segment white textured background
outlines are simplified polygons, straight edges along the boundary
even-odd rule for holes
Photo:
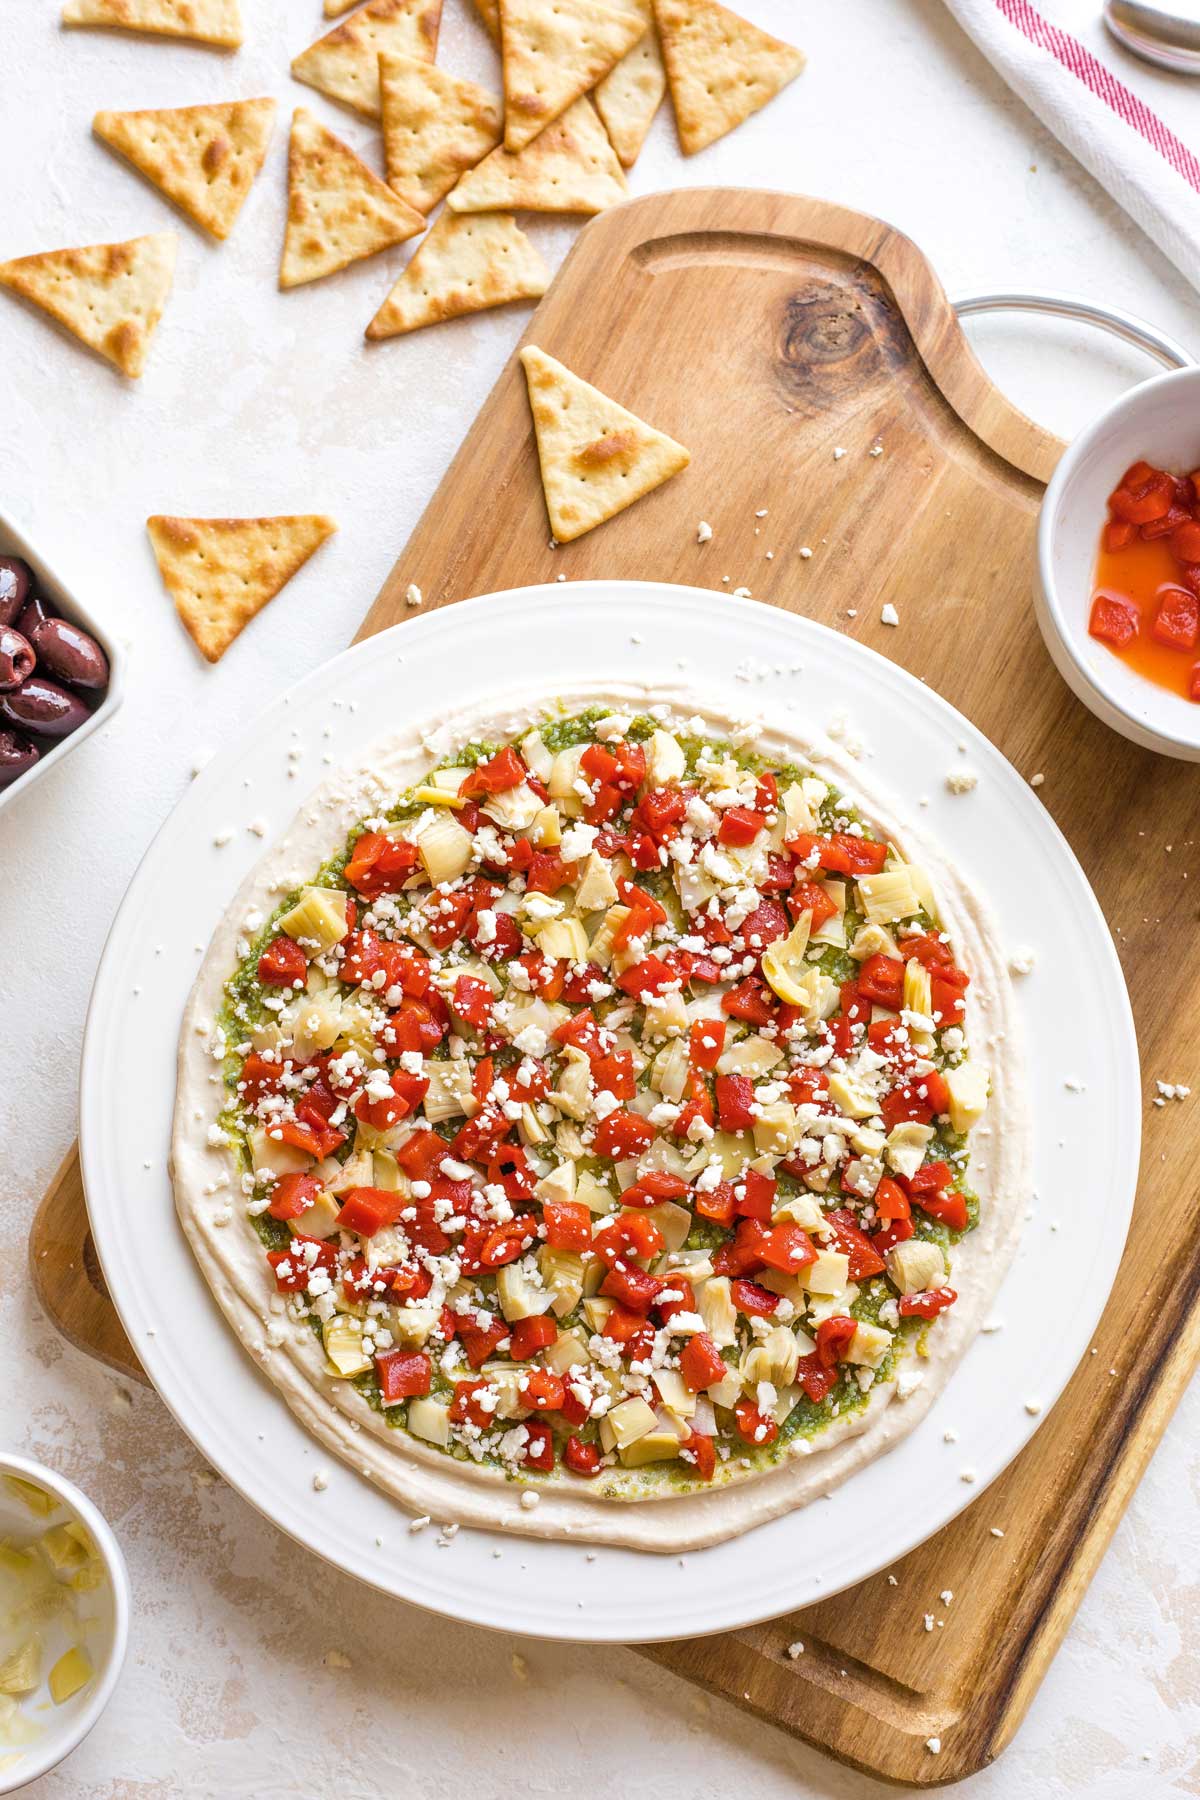
[[[127,383],[0,294],[0,501],[132,647],[128,700],[112,726],[0,816],[0,1441],[51,1462],[95,1497],[118,1531],[130,1564],[136,1607],[129,1663],[114,1704],[85,1747],[29,1792],[62,1800],[389,1794],[396,1800],[579,1790],[599,1796],[857,1797],[887,1793],[621,1651],[518,1644],[423,1616],[341,1578],[283,1539],[210,1475],[151,1393],[123,1397],[108,1374],[64,1345],[31,1303],[24,1263],[28,1216],[74,1132],[76,1059],[87,994],[106,929],[136,860],[186,782],[197,752],[220,744],[250,710],[348,641],[507,355],[525,315],[496,313],[366,349],[360,332],[407,256],[407,246],[288,296],[275,292],[289,108],[305,102],[373,158],[369,130],[288,79],[288,59],[321,28],[315,0],[243,0],[250,41],[235,58],[170,43],[58,30],[54,0],[8,0],[0,9],[0,70],[5,74],[0,256],[178,226],[182,246],[176,284],[141,383]],[[1198,297],[1001,85],[934,0],[742,0],[749,15],[808,50],[810,70],[761,116],[686,165],[664,110],[630,182],[634,194],[687,183],[793,187],[875,212],[917,238],[951,291],[1030,284],[1077,290],[1139,310],[1200,352]],[[1200,1396],[1185,1400],[1018,1738],[999,1765],[960,1788],[973,1799],[1198,1795],[1200,1786]],[[161,591],[142,526],[148,512],[263,513],[328,509],[342,530],[213,671],[194,655]],[[89,136],[95,109],[177,104],[273,93],[283,109],[270,158],[228,245],[213,246]],[[989,367],[1020,405],[1066,434],[1144,368],[1131,352],[1061,327],[1004,321],[972,330]],[[1144,70],[1103,41],[1091,18],[1099,0],[1045,0],[1046,13],[1080,33],[1193,144],[1200,138],[1200,89]],[[461,0],[447,0],[440,61],[495,81],[491,50]],[[556,261],[575,228],[535,222],[532,233]],[[331,1648],[351,1658],[350,1670],[322,1664]],[[1161,1072],[1197,1084],[1198,1068]]]

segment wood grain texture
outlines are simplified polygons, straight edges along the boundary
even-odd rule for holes
[[[696,190],[636,201],[589,224],[538,310],[526,336],[692,449],[692,467],[621,516],[567,547],[551,548],[520,366],[510,361],[362,627],[365,636],[411,615],[404,592],[415,581],[429,606],[562,575],[563,627],[569,635],[573,578],[643,577],[736,588],[843,629],[907,667],[961,708],[1025,774],[1046,770],[1043,797],[1080,858],[1114,930],[1133,997],[1144,1064],[1152,1074],[1178,1074],[1200,985],[1200,939],[1192,890],[1194,773],[1117,740],[1075,701],[1054,672],[1034,626],[1030,602],[1036,508],[1062,445],[1013,409],[976,364],[933,273],[912,244],[877,222],[819,202],[781,195]],[[1145,1182],[1113,1300],[1090,1354],[1026,1451],[970,1510],[890,1571],[791,1617],[716,1638],[657,1646],[645,1654],[863,1771],[919,1787],[957,1780],[996,1757],[1020,1722],[1200,1351],[1200,1243],[1192,1229],[1188,1107],[1152,1112]],[[78,1270],[85,1231],[76,1176],[64,1170],[34,1237],[42,1301],[69,1335],[121,1363]],[[770,612],[746,658],[770,659]],[[58,1264],[42,1255],[47,1221],[65,1246]],[[882,600],[897,605],[900,629],[880,625]],[[715,527],[711,543],[695,544],[700,517]],[[945,1623],[926,1633],[926,1611]]]

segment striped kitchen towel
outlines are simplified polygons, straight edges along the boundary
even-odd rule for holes
[[[1104,32],[1097,0],[945,0],[952,13],[990,62],[1054,135],[1084,165],[1196,287],[1200,285],[1200,80],[1158,71],[1128,53]],[[1196,149],[1178,134],[1190,130]],[[1165,111],[1175,119],[1176,130],[1166,122]]]

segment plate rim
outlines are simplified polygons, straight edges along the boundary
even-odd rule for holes
[[[266,702],[182,795],[158,827],[130,879],[105,940],[88,1005],[80,1061],[80,1160],[87,1192],[90,1143],[94,1149],[99,1136],[90,1130],[94,1095],[88,1090],[101,1036],[100,1004],[106,974],[114,965],[122,927],[153,867],[156,850],[201,782],[204,789],[233,769],[276,709],[282,717],[300,691],[335,673],[347,672],[384,643],[411,643],[414,631],[434,636],[441,625],[462,619],[467,630],[471,618],[483,614],[493,623],[503,605],[562,605],[563,585],[545,582],[472,597],[406,620],[354,643]],[[164,1365],[156,1342],[142,1359],[148,1379],[183,1431],[237,1492],[278,1529],[326,1562],[384,1592],[439,1615],[494,1629],[552,1640],[590,1642],[651,1643],[738,1629],[781,1615],[778,1596],[762,1605],[729,1607],[701,1623],[690,1617],[670,1629],[648,1630],[629,1621],[597,1624],[580,1613],[579,1629],[566,1629],[564,1619],[552,1624],[523,1616],[514,1619],[512,1607],[490,1605],[488,1593],[473,1593],[469,1607],[446,1602],[440,1587],[431,1594],[411,1593],[399,1564],[387,1579],[366,1569],[362,1558],[336,1554],[277,1517],[247,1483],[232,1474],[188,1416],[176,1384],[175,1372]],[[1113,1188],[1124,1196],[1124,1226],[1118,1238],[1114,1230],[1101,1277],[1093,1287],[1099,1301],[1073,1316],[1077,1323],[1069,1341],[1077,1350],[1063,1359],[1052,1388],[1042,1384],[1047,1397],[1042,1415],[1030,1423],[1025,1437],[986,1478],[973,1484],[957,1505],[939,1510],[937,1523],[930,1529],[920,1528],[863,1561],[850,1575],[807,1595],[789,1593],[784,1612],[807,1605],[862,1582],[911,1551],[957,1517],[1005,1470],[1047,1417],[1075,1371],[1107,1302],[1128,1232],[1140,1162],[1141,1110],[1139,1101],[1119,1123],[1125,1131],[1125,1167]],[[1122,1082],[1122,1092],[1140,1093],[1140,1062],[1128,992],[1112,935],[1087,877],[1056,822],[1045,808],[1038,808],[1039,825],[1071,880],[1077,902],[1084,899],[1104,953],[1113,996],[1121,1001],[1111,1022],[1111,1046],[1126,1077],[1132,1072],[1132,1082]],[[909,687],[931,705],[934,714],[953,731],[965,730],[1023,791],[1026,784],[1001,750],[946,698],[901,666],[867,645],[805,615],[772,606],[772,615],[783,615],[802,638],[812,633],[814,642],[831,641],[840,647],[837,653],[883,666],[890,680]],[[764,602],[727,596],[721,591],[673,583],[597,578],[570,584],[574,602],[585,602],[591,596],[655,597],[745,619],[761,628]],[[97,1253],[113,1303],[132,1337],[123,1300],[124,1269],[114,1278],[116,1255],[107,1255],[90,1200],[88,1206]],[[703,678],[712,689],[714,699],[731,698],[729,675],[700,677],[689,671],[688,682]],[[212,1318],[245,1363],[246,1357],[213,1301]],[[671,1555],[614,1551],[601,1545],[596,1555],[644,1555],[653,1563],[671,1563]],[[553,1542],[538,1547],[583,1557],[584,1547],[577,1543]],[[311,1446],[316,1443],[274,1394],[288,1422]],[[311,790],[311,784],[300,790],[288,810],[287,823]],[[233,896],[223,884],[221,908],[209,929],[213,929]],[[861,1480],[886,1459],[877,1457],[850,1481]],[[567,677],[555,673],[541,682],[547,689]],[[751,1531],[729,1542],[744,1545],[758,1534]],[[972,1350],[970,1344],[951,1375],[956,1374]],[[695,1551],[687,1553],[689,1561],[715,1552]],[[171,1229],[178,1225],[173,1204],[170,1209]],[[409,627],[409,639],[396,639],[403,627]],[[257,1380],[259,1372],[247,1366],[247,1374]],[[1086,1321],[1087,1331],[1077,1328],[1081,1316]],[[405,1518],[398,1502],[388,1502]],[[938,1417],[939,1405],[935,1403],[930,1416]],[[474,1536],[504,1535],[476,1532]],[[522,1538],[522,1549],[531,1542]]]

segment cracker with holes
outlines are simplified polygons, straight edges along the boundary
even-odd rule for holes
[[[321,514],[250,519],[198,519],[154,515],[146,524],[165,588],[175,604],[180,619],[205,658],[215,664],[248,622],[278,593],[337,527],[333,520]]]
[[[681,147],[689,155],[701,150],[751,116],[801,73],[807,60],[801,51],[765,32],[714,0],[653,0]]]
[[[571,541],[606,521],[687,467],[691,454],[680,444],[607,397],[533,344],[520,351],[535,430],[542,482],[552,533],[561,542]]]
[[[223,104],[204,104],[178,108],[124,112],[100,111],[92,119],[95,134],[126,159],[194,221],[219,239],[226,239],[264,161],[272,129],[276,102],[262,98]]]
[[[457,213],[515,209],[595,215],[627,197],[625,175],[591,102],[584,96],[515,155],[500,146],[464,176],[447,197],[446,206]]]
[[[289,189],[287,222],[279,278],[280,288],[288,289],[320,278],[422,232],[426,220],[380,178],[348,146],[304,108],[296,108],[289,146]]]
[[[239,0],[66,0],[62,14],[63,25],[116,29],[185,38],[222,48],[235,48],[241,45],[243,37]]]
[[[499,143],[502,133],[502,107],[497,97],[482,87],[418,59],[385,53],[379,58],[384,146],[389,186],[419,211],[427,214],[468,169],[473,167]]]
[[[647,20],[637,13],[604,4],[602,0],[499,0],[505,107],[505,146],[511,153],[520,150],[602,78],[646,32]]]
[[[538,298],[545,292],[549,278],[542,256],[508,213],[455,214],[444,211],[366,330],[367,339],[383,339],[428,325],[518,300]]]
[[[652,0],[621,0],[624,4],[639,11],[646,20],[648,28],[642,37],[598,84],[593,95],[594,103],[620,161],[627,170],[635,162],[665,92],[666,79],[658,33],[653,21]]]
[[[366,117],[377,120],[381,114],[379,56],[388,51],[431,62],[435,59],[443,0],[372,0],[296,57],[291,64],[292,76]]]
[[[0,264],[0,284],[42,310],[127,376],[138,377],[143,372],[148,344],[162,314],[171,285],[177,250],[176,233],[168,231],[118,243],[64,249],[31,255]]]

